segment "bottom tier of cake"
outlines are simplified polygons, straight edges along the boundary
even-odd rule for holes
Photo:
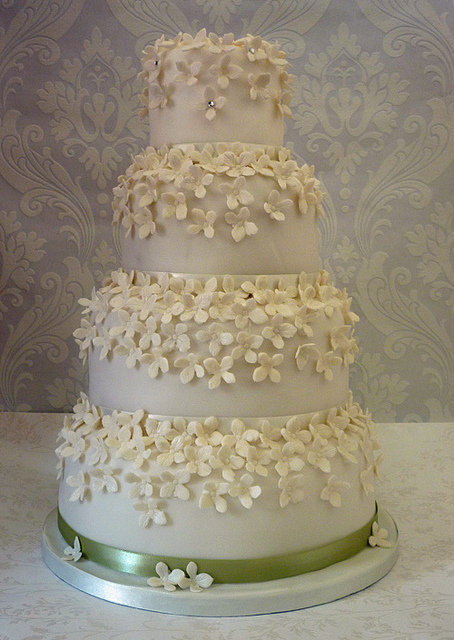
[[[59,529],[71,547],[77,539],[85,556],[111,568],[151,578],[157,565],[166,567],[165,571],[182,570],[192,561],[218,583],[235,583],[272,580],[311,571],[346,559],[367,546],[375,516],[374,481],[376,470],[374,427],[369,417],[349,398],[343,405],[315,413],[281,417],[239,418],[194,418],[154,416],[138,410],[134,413],[107,410],[92,405],[86,396],[82,396],[71,417],[66,418],[57,453],[60,459]]]

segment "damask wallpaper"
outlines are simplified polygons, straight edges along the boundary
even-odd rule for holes
[[[287,126],[286,141],[297,160],[314,164],[327,192],[321,229],[323,261],[341,288],[346,286],[362,319],[356,330],[360,351],[350,376],[355,398],[370,408],[376,421],[445,421],[454,419],[454,197],[454,9],[452,0],[41,0],[0,0],[0,189],[0,409],[16,411],[68,411],[88,382],[71,333],[80,323],[79,297],[87,296],[119,262],[118,237],[111,225],[111,195],[117,177],[147,142],[147,122],[139,117],[140,57],[143,48],[163,33],[171,37],[181,30],[195,34],[202,27],[217,33],[232,32],[239,38],[249,32],[280,42],[288,54],[296,79],[292,119]]]

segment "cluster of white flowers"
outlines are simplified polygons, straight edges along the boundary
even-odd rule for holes
[[[373,482],[377,469],[374,450],[378,448],[369,414],[364,412],[350,399],[344,406],[317,413],[290,417],[281,425],[272,424],[266,419],[249,424],[237,418],[222,422],[212,416],[204,420],[178,418],[160,420],[140,410],[133,413],[117,411],[105,415],[82,394],[72,417],[67,417],[59,436],[62,441],[56,452],[63,464],[65,459],[86,463],[86,470],[65,478],[66,483],[74,489],[69,500],[82,501],[90,496],[90,491],[117,492],[124,481],[130,487],[129,495],[140,515],[141,526],[166,525],[165,501],[171,499],[188,500],[197,498],[200,508],[213,508],[222,514],[228,509],[228,501],[237,499],[243,507],[249,509],[261,494],[260,477],[267,477],[274,468],[280,493],[281,508],[304,499],[304,467],[327,479],[320,497],[336,507],[341,507],[341,492],[349,486],[333,474],[331,459],[337,456],[346,462],[358,466],[358,476],[366,496],[374,491]],[[206,479],[197,497],[191,485],[191,476]],[[123,459],[131,464],[130,471],[115,469],[115,460]],[[358,454],[361,450],[366,464],[358,464]]]
[[[186,145],[184,149],[164,146],[159,149],[149,148],[141,154],[136,156],[114,190],[114,223],[121,223],[129,233],[132,227],[137,227],[140,238],[145,238],[156,232],[156,218],[159,202],[164,205],[162,215],[166,218],[174,217],[179,221],[188,220],[187,232],[191,234],[203,233],[207,238],[213,238],[215,231],[215,226],[224,222],[232,227],[231,234],[236,242],[257,233],[259,227],[250,219],[251,213],[249,206],[255,201],[246,179],[256,175],[265,176],[270,182],[269,198],[263,203],[263,210],[273,221],[284,222],[286,212],[293,204],[293,198],[297,199],[299,211],[305,215],[312,206],[317,214],[321,214],[323,194],[320,183],[314,176],[314,168],[307,165],[300,166],[290,158],[289,151],[282,147],[259,147],[252,149],[247,145],[239,143],[228,143],[206,144],[200,150],[194,145]],[[216,191],[225,194],[227,211],[223,213],[202,210],[201,201],[212,187],[214,178]],[[208,113],[215,113],[215,109],[208,108]],[[208,102],[215,102],[213,94]]]
[[[287,342],[293,340],[296,367],[302,371],[311,361],[313,369],[327,380],[333,380],[333,368],[352,363],[357,349],[351,326],[357,318],[350,310],[350,302],[345,292],[330,286],[326,272],[321,272],[312,284],[305,274],[295,277],[292,284],[283,279],[273,286],[267,276],[259,276],[255,282],[247,281],[238,286],[232,277],[225,276],[220,284],[214,276],[205,282],[165,274],[160,276],[119,270],[112,273],[109,280],[101,290],[93,292],[91,299],[80,300],[89,319],[83,317],[81,325],[74,333],[82,358],[86,358],[91,347],[97,347],[100,360],[114,354],[125,357],[126,368],[147,365],[150,378],[172,371],[179,373],[183,385],[206,376],[210,390],[216,388],[222,383],[231,384],[235,382],[235,362],[244,362],[251,366],[251,377],[256,383],[268,379],[276,383],[280,381],[279,367],[285,358],[281,352]],[[337,310],[337,319],[346,323],[330,329],[328,333],[329,350],[323,353],[314,341],[312,323],[319,316],[331,318]]]
[[[180,33],[172,40],[166,40],[163,36],[153,45],[148,45],[143,52],[141,77],[145,78],[146,86],[141,97],[143,108],[142,115],[146,114],[148,109],[161,108],[166,105],[174,83],[183,83],[189,86],[197,85],[201,76],[213,78],[217,89],[226,90],[230,82],[239,80],[250,86],[250,96],[251,100],[262,99],[273,99],[282,116],[292,116],[288,106],[291,96],[291,88],[294,78],[286,70],[289,64],[284,53],[277,44],[271,44],[257,36],[249,35],[242,39],[234,40],[232,33],[220,37],[213,33],[207,34],[206,29],[201,29],[196,36]],[[242,67],[233,63],[231,53],[241,51],[245,62],[267,62],[267,69],[271,64],[278,73],[279,86],[273,94],[266,88],[271,78],[270,73],[260,73],[256,76],[245,72]],[[190,63],[179,61],[175,62],[176,73],[173,78],[173,82],[167,82],[162,71],[163,66],[168,71],[169,67],[164,65],[167,53],[173,49],[184,51],[202,51],[204,56]],[[217,110],[225,105],[225,97],[218,94],[212,86],[208,86],[209,93],[205,92],[200,104],[200,109],[205,111],[206,117],[211,120],[215,118]],[[216,63],[212,64],[213,54],[218,58]]]
[[[186,573],[182,570],[178,568],[169,571],[168,565],[163,562],[157,562],[155,569],[157,576],[147,579],[147,584],[154,588],[162,587],[167,591],[175,591],[177,586],[183,589],[190,589],[191,592],[199,592],[210,587],[213,582],[213,577],[206,573],[198,573],[198,568],[195,562],[189,562],[186,568]]]

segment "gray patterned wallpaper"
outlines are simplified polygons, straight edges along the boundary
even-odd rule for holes
[[[138,115],[141,83],[137,78],[141,50],[163,33],[171,37],[181,30],[195,34],[202,27],[218,33],[233,32],[237,38],[249,32],[282,43],[297,75],[292,119],[285,139],[298,160],[314,164],[327,192],[326,215],[321,224],[323,259],[340,287],[347,287],[362,320],[356,329],[361,351],[350,375],[355,398],[371,409],[377,421],[445,421],[454,419],[454,187],[454,14],[452,0],[142,0],[0,0],[0,188],[0,409],[16,411],[68,411],[87,382],[71,332],[79,325],[78,297],[88,295],[119,262],[118,239],[111,226],[111,191],[131,156],[147,144],[147,125]]]

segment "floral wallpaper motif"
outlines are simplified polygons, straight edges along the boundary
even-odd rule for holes
[[[0,410],[68,411],[88,384],[72,333],[80,322],[79,298],[87,296],[119,264],[118,232],[111,224],[112,189],[134,155],[147,145],[147,122],[139,116],[142,81],[138,78],[141,50],[163,33],[171,37],[180,31],[233,32],[236,38],[251,33],[282,43],[296,75],[292,120],[287,119],[286,142],[297,161],[314,165],[327,193],[324,218],[320,221],[323,261],[340,288],[346,287],[362,320],[355,331],[360,350],[350,376],[355,399],[370,408],[376,421],[446,421],[454,419],[454,198],[451,179],[454,159],[454,14],[449,0],[228,0],[224,2],[172,0],[101,0],[5,1],[0,1],[0,181],[2,196],[0,207]]]

